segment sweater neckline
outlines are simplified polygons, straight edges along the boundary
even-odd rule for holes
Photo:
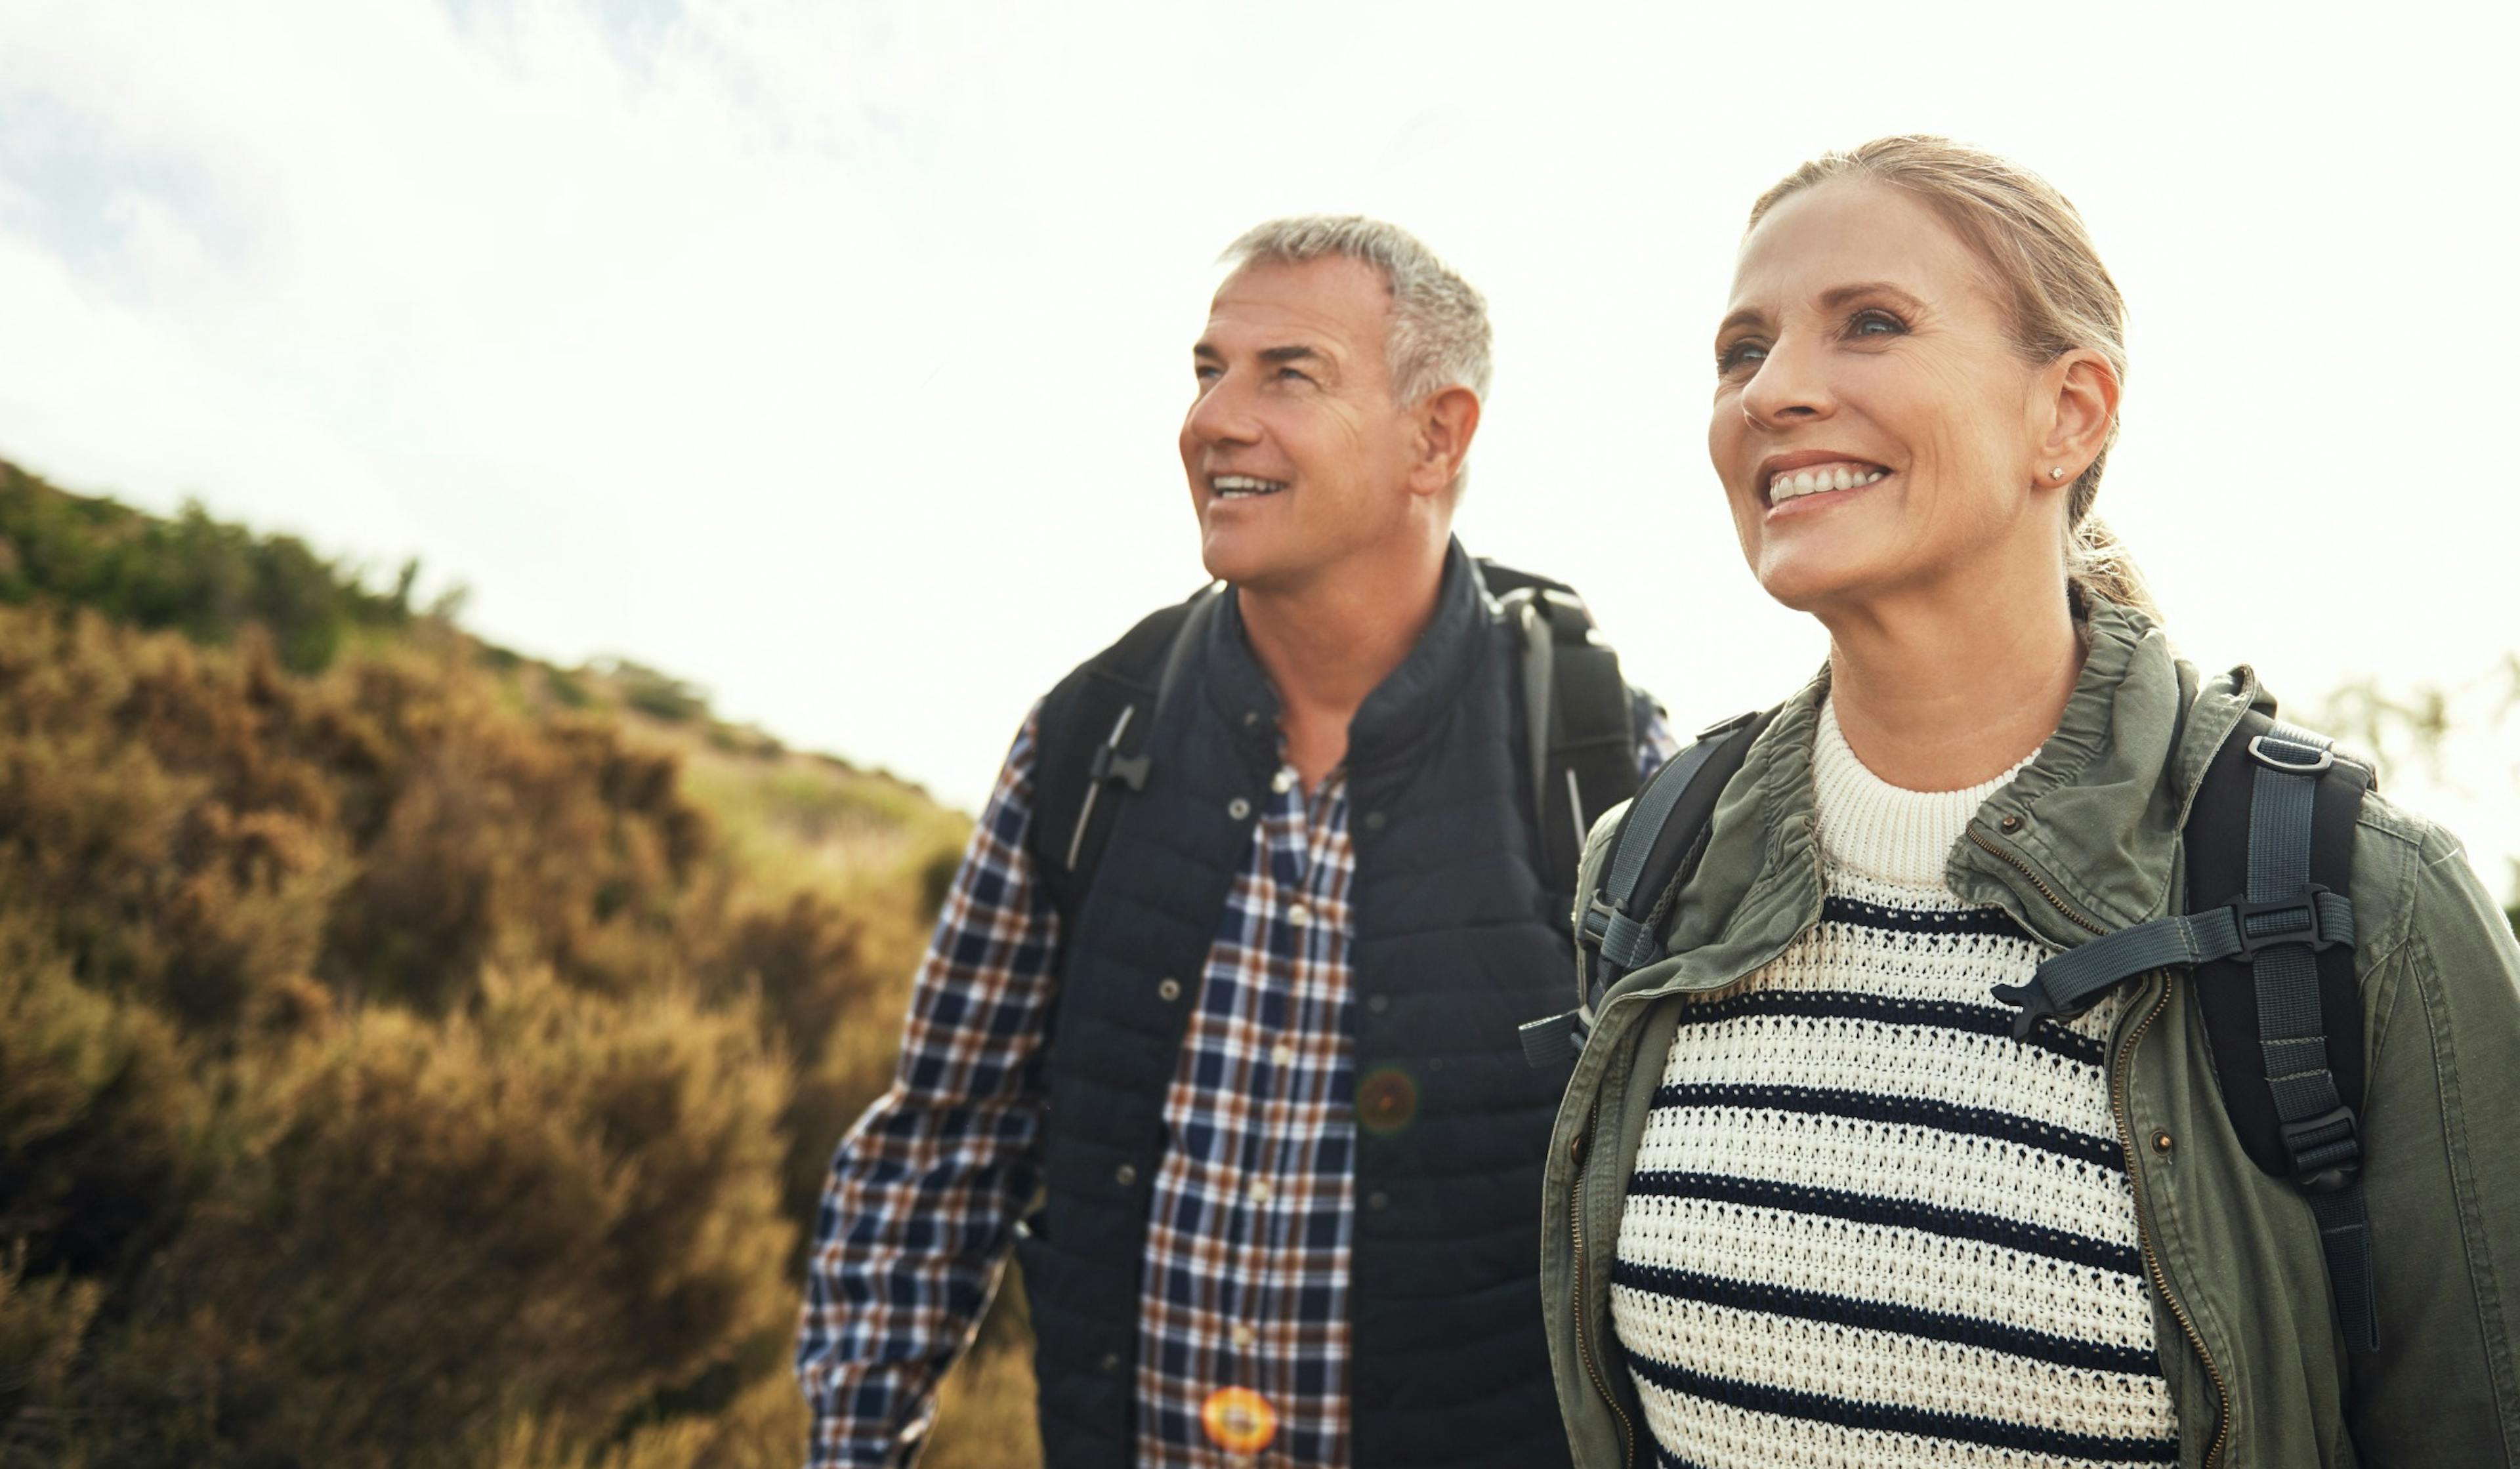
[[[2037,750],[1993,779],[1956,791],[1915,791],[1887,782],[1865,766],[1843,736],[1831,697],[1822,699],[1817,723],[1813,767],[1818,832],[1822,855],[1828,863],[1878,882],[1915,889],[1945,889],[1947,865],[1972,815],[2036,758]]]

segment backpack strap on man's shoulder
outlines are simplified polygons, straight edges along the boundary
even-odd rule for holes
[[[1598,1003],[1619,977],[1665,957],[1657,930],[1702,856],[1716,804],[1775,711],[1747,713],[1712,726],[1645,781],[1613,829],[1591,891],[1580,893],[1576,921],[1579,1009],[1521,1026],[1526,1060],[1537,1068],[1572,1058],[1586,1043]]]
[[[1634,794],[1639,785],[1635,702],[1625,683],[1615,648],[1600,637],[1582,597],[1563,583],[1481,558],[1480,576],[1520,637],[1527,779],[1539,846],[1535,855],[1552,890],[1562,893],[1572,884],[1592,819]]]
[[[1033,809],[1025,844],[1036,875],[1063,918],[1071,918],[1091,879],[1115,819],[1118,793],[1105,797],[1106,787],[1143,791],[1152,771],[1146,750],[1157,708],[1169,693],[1185,653],[1217,601],[1212,586],[1144,618],[1118,641],[1075,670],[1044,701],[1035,752]]]
[[[2361,1144],[2356,1111],[2363,1084],[2362,1009],[2355,975],[2356,921],[2350,898],[2354,829],[2370,772],[2335,756],[2329,740],[2250,710],[2210,763],[2182,833],[2188,877],[2186,912],[2103,935],[2047,960],[2026,985],[1995,987],[1996,999],[2020,1006],[2013,1034],[2025,1040],[2043,1018],[2079,1014],[2116,983],[2166,965],[2192,968],[2226,1108],[2246,1152],[2261,1169],[2303,1189],[2320,1230],[2332,1296],[2348,1348],[2358,1354],[2377,1351],[2367,1213],[2360,1184]]]

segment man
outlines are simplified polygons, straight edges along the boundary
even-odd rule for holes
[[[822,1212],[797,1367],[815,1413],[814,1464],[894,1464],[925,1431],[936,1379],[968,1341],[1012,1243],[1021,1259],[1037,1339],[1042,1434],[1051,1466],[1437,1465],[1519,1469],[1564,1462],[1535,1288],[1540,1163],[1564,1070],[1526,1065],[1514,1027],[1565,1007],[1570,860],[1585,819],[1624,796],[1672,744],[1652,705],[1627,690],[1570,597],[1524,593],[1507,609],[1449,532],[1490,371],[1482,298],[1406,232],[1372,220],[1312,218],[1265,224],[1238,241],[1192,358],[1197,388],[1179,437],[1207,571],[1227,588],[1156,616],[1058,686],[1024,724],[974,836],[916,987],[897,1082],[840,1146]],[[1588,718],[1574,691],[1587,665],[1608,719]]]

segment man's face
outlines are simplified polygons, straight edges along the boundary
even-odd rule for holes
[[[1219,289],[1192,357],[1197,387],[1180,432],[1180,447],[1202,534],[1202,559],[1210,574],[1242,587],[1286,590],[1405,530],[1410,511],[1412,418],[1393,398],[1385,349],[1392,309],[1388,289],[1373,266],[1340,256],[1295,264],[1256,264],[1238,271]]]

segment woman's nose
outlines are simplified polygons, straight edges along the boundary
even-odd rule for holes
[[[1790,336],[1774,345],[1744,388],[1741,399],[1742,412],[1754,423],[1772,427],[1797,421],[1823,419],[1833,410],[1833,399],[1826,382],[1822,350],[1817,342],[1808,346]]]

